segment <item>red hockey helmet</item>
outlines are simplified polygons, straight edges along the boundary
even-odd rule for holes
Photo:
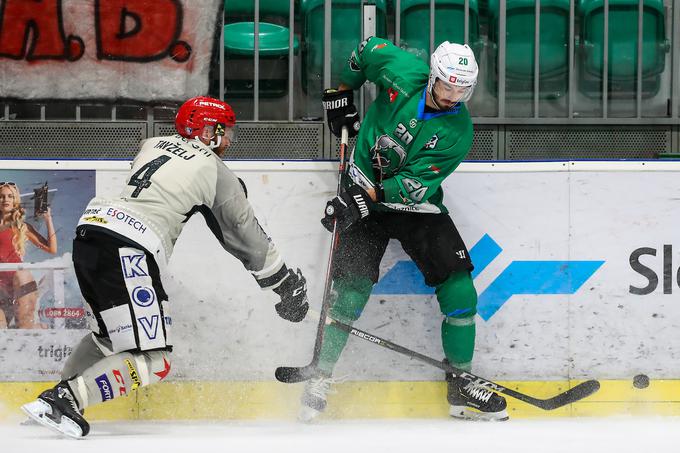
[[[212,126],[215,130],[215,135],[224,135],[226,128],[230,128],[234,126],[236,120],[235,115],[232,109],[227,103],[215,98],[203,96],[198,96],[188,100],[178,108],[175,120],[175,128],[180,135],[186,138],[194,138],[199,135],[204,126]]]

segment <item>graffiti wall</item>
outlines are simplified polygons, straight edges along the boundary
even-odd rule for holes
[[[32,99],[131,99],[143,101],[179,101],[208,91],[210,62],[219,46],[219,24],[224,2],[212,0],[3,0],[0,4],[0,92],[1,98]]]

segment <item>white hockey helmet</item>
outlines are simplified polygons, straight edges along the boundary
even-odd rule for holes
[[[478,70],[478,66],[472,49],[466,44],[464,45],[445,41],[439,45],[431,56],[430,67],[430,75],[427,89],[435,103],[434,92],[435,82],[439,79],[446,85],[461,88],[466,88],[463,95],[457,102],[467,102],[471,97],[477,82]]]

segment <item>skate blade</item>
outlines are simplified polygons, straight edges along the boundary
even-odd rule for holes
[[[489,421],[494,422],[507,421],[509,417],[506,410],[493,413],[491,412],[482,412],[466,406],[454,406],[452,405],[449,412],[450,416],[456,418],[477,421]]]
[[[311,423],[315,421],[319,416],[321,412],[313,408],[303,405],[300,410],[298,414],[298,421],[305,423]]]
[[[19,423],[20,426],[39,426],[40,424],[32,418],[29,417]]]
[[[37,399],[36,401],[26,404],[21,407],[24,412],[33,420],[39,424],[47,427],[66,436],[77,439],[82,439],[83,435],[82,430],[79,425],[63,415],[59,424],[47,416],[51,413],[51,406],[45,402]]]

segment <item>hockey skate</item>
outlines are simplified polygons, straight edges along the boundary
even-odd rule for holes
[[[463,378],[455,377],[450,373],[446,373],[447,389],[447,399],[450,405],[450,410],[449,414],[453,417],[471,420],[488,421],[505,421],[509,419],[506,408],[507,404],[505,398],[499,395],[485,387]]]
[[[307,423],[314,421],[325,409],[327,404],[327,395],[333,392],[330,386],[341,381],[332,378],[327,374],[318,371],[314,376],[307,381],[301,397],[301,408],[297,419],[302,422]]]
[[[39,426],[42,424],[38,422],[33,418],[29,416],[27,418],[19,423],[20,426]],[[80,415],[84,417],[84,410],[79,410]]]
[[[22,406],[22,409],[27,415],[40,424],[48,427],[70,437],[79,438],[86,436],[89,431],[89,424],[81,415],[76,401],[69,386],[65,382],[61,382],[53,388],[45,391],[38,396],[37,400]]]

